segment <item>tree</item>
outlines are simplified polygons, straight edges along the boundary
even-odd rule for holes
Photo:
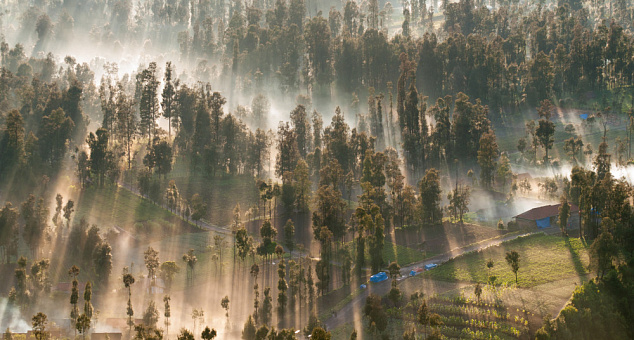
[[[257,331],[255,322],[254,322],[253,318],[250,314],[245,324],[242,333],[241,339],[244,340],[255,340],[256,331]]]
[[[548,154],[553,145],[554,141],[555,126],[553,122],[550,121],[554,107],[548,98],[540,102],[540,106],[537,110],[540,117],[537,128],[535,131],[535,136],[538,140],[540,144],[544,147],[545,153],[544,160],[544,164],[548,164],[549,160]]]
[[[194,249],[190,249],[187,253],[183,255],[183,261],[186,262],[188,271],[188,278],[190,281],[190,283],[193,283],[194,275],[194,268],[197,261],[197,257],[194,254]]]
[[[100,285],[107,285],[112,269],[112,248],[108,242],[104,241],[99,244],[94,250],[93,255],[93,262],[96,276]]]
[[[135,279],[133,275],[129,273],[125,273],[123,276],[123,281],[124,285],[128,290],[128,304],[126,313],[128,316],[128,325],[130,329],[130,331],[132,330],[132,326],[134,326],[134,322],[132,318],[134,314],[134,313],[131,301],[131,285],[135,283]]]
[[[73,277],[72,286],[71,291],[70,302],[73,306],[70,313],[70,318],[72,325],[76,324],[79,317],[79,309],[77,308],[77,304],[79,300],[79,294],[77,277],[79,274],[80,270],[77,266],[73,265],[69,270],[68,274]]]
[[[148,271],[148,277],[154,282],[156,278],[156,271],[159,266],[159,256],[157,251],[150,246],[148,248],[144,253],[144,259],[146,267]]]
[[[169,295],[165,295],[163,299],[164,303],[164,316],[165,334],[167,339],[169,336],[169,327],[171,324],[170,320],[171,316],[171,310],[170,301],[171,299]]]
[[[392,261],[388,267],[389,274],[391,279],[394,280],[398,277],[400,277],[401,276],[400,271],[401,268],[396,261]],[[393,282],[393,286],[394,284],[396,282]]]
[[[293,128],[293,132],[295,136],[296,147],[300,157],[305,159],[307,155],[311,149],[311,142],[312,138],[310,131],[311,126],[310,122],[305,106],[300,104],[296,108],[291,111],[290,116],[291,121]]]
[[[295,230],[294,224],[291,219],[288,219],[284,227],[284,244],[288,249],[290,254],[292,255],[292,252],[294,248],[295,242],[294,240]]]
[[[364,315],[368,317],[371,325],[372,324],[381,332],[385,330],[387,326],[388,320],[387,314],[385,312],[381,303],[381,297],[375,294],[371,294],[366,298],[366,303],[364,307]]]
[[[34,256],[38,254],[38,250],[41,243],[44,240],[49,237],[49,230],[48,221],[49,211],[45,203],[43,198],[36,199],[34,195],[29,195],[26,201],[22,203],[20,213],[24,221],[24,227],[23,236]]]
[[[449,209],[452,213],[453,211],[454,219],[457,217],[462,224],[464,213],[469,211],[470,195],[471,191],[469,186],[458,186],[446,196],[449,201]]]
[[[184,328],[183,327],[177,337],[178,340],[195,340],[195,338],[193,334],[188,330]]]
[[[297,140],[297,135],[294,129],[291,128],[288,122],[285,123],[281,122],[278,127],[277,138],[278,141],[277,146],[278,154],[276,159],[275,170],[276,175],[281,178],[285,178],[284,176],[287,172],[291,173],[294,169],[300,156]]]
[[[495,134],[492,130],[490,130],[480,138],[480,147],[478,151],[478,157],[477,155],[478,163],[481,168],[480,176],[482,185],[486,188],[491,188],[494,176],[494,172],[496,167],[496,160],[498,156],[498,147]]]
[[[175,101],[176,89],[172,80],[172,76],[173,68],[171,62],[167,62],[165,71],[164,80],[164,86],[162,94],[162,100],[161,104],[163,111],[163,115],[168,121],[168,138],[171,138],[171,129],[172,125],[176,125],[174,102]]]
[[[567,228],[568,220],[570,216],[570,209],[571,209],[566,197],[562,195],[559,210],[559,223],[561,231],[563,236],[567,235]]]
[[[34,335],[37,340],[44,340],[48,338],[49,334],[46,330],[46,326],[48,322],[46,314],[40,312],[33,316],[32,320],[33,332]]]
[[[243,262],[245,261],[246,257],[250,253],[253,248],[253,240],[244,227],[241,227],[236,233],[235,243],[237,249],[238,255]]]
[[[172,164],[173,152],[172,148],[167,140],[155,137],[152,142],[151,146],[148,151],[143,160],[144,165],[148,167],[151,170],[156,168],[156,172],[159,176],[162,175],[165,177],[172,169]]]
[[[148,306],[143,315],[143,323],[150,328],[156,328],[156,326],[158,322],[159,317],[159,313],[154,301],[152,300],[151,299]]]
[[[24,124],[22,116],[18,110],[11,110],[6,114],[5,121],[5,128],[0,138],[0,157],[3,161],[0,167],[0,176],[8,177],[9,172],[16,168],[24,156],[24,141],[25,133]]]
[[[193,327],[193,333],[196,333],[196,325],[199,320],[202,325],[202,322],[204,322],[204,310],[195,308],[192,310],[191,317],[192,319],[194,324]]]
[[[11,255],[17,256],[18,244],[19,237],[18,222],[19,214],[18,209],[14,208],[10,202],[6,202],[4,207],[0,211],[0,247],[2,251],[4,262],[8,263]]]
[[[85,285],[84,298],[84,314],[89,320],[90,321],[92,319],[93,315],[93,306],[91,302],[92,294],[92,285],[89,280]]]
[[[78,332],[79,331],[81,335],[82,333],[84,340],[86,334],[90,328],[91,326],[91,321],[89,317],[85,314],[81,314],[78,318],[75,326]]]
[[[201,335],[201,338],[204,340],[210,340],[214,339],[217,335],[217,333],[215,329],[210,329],[207,325],[203,331]]]
[[[491,259],[490,259],[486,262],[486,266],[488,270],[489,281],[490,279],[491,281],[491,270],[494,266],[494,261]]]
[[[95,174],[98,181],[98,185],[102,186],[105,182],[105,178],[107,174],[116,171],[116,162],[114,153],[108,149],[109,135],[108,130],[101,128],[96,131],[96,135],[91,132],[86,141],[90,149],[90,157],[89,164],[91,173]]]
[[[226,312],[227,322],[229,322],[229,305],[230,301],[228,297],[229,296],[225,296],[221,301],[221,306]]]
[[[286,312],[286,307],[288,299],[286,292],[288,288],[287,282],[285,278],[286,274],[286,268],[284,259],[281,259],[278,266],[278,278],[279,276],[278,285],[278,301],[277,299],[278,304],[277,308],[279,319],[283,320]]]
[[[601,231],[598,237],[593,242],[590,248],[590,258],[592,267],[596,269],[598,275],[602,280],[605,273],[612,265],[613,259],[618,256],[618,249],[611,231],[614,230],[615,226],[614,222],[608,217],[604,217],[601,222]]]
[[[430,319],[430,313],[426,304],[426,300],[423,300],[419,307],[417,311],[417,315],[416,315],[418,323],[425,328],[425,333],[427,333],[426,328],[429,323]]]
[[[295,182],[294,188],[296,200],[295,203],[296,208],[301,212],[309,212],[309,204],[311,200],[311,184],[309,170],[310,172],[308,165],[304,159],[299,159],[293,173],[293,177]]]
[[[157,66],[155,62],[151,62],[146,70],[145,69],[137,75],[137,95],[139,99],[139,114],[141,121],[140,127],[142,136],[148,136],[148,145],[152,140],[152,136],[155,132],[156,128],[156,120],[158,117],[159,112],[158,91],[159,82],[156,77]]]
[[[474,293],[476,296],[479,304],[482,293],[482,287],[479,282],[475,285],[474,289]]]
[[[518,283],[517,274],[518,271],[520,266],[520,256],[518,252],[514,251],[511,251],[506,253],[505,258],[508,264],[511,268],[514,274],[515,274],[515,278],[516,284]]]
[[[577,164],[581,152],[584,144],[581,138],[577,137],[578,138],[571,137],[564,142],[564,151],[566,151],[567,155],[570,157],[574,164]]]
[[[374,234],[370,238],[370,247],[369,251],[371,259],[371,264],[373,274],[374,273],[378,272],[383,265],[383,250],[385,237],[384,232],[384,221],[382,216],[379,211],[378,207],[374,206],[373,212],[374,218],[374,227],[369,230],[374,230]]]
[[[40,154],[45,161],[54,169],[59,166],[67,150],[67,141],[71,138],[74,124],[70,117],[67,117],[63,109],[59,108],[51,112],[49,116],[44,116],[41,121],[41,125],[38,131],[38,138],[40,149]]]
[[[272,309],[273,307],[272,302],[272,298],[270,294],[270,287],[265,287],[264,290],[264,297],[261,310],[262,313],[260,314],[261,318],[261,321],[263,325],[267,325],[271,323],[272,319]]]
[[[442,218],[442,211],[439,205],[440,203],[440,197],[441,191],[439,174],[437,170],[433,168],[427,170],[425,175],[419,183],[419,189],[420,193],[419,204],[423,225],[435,225],[440,223]]]
[[[192,220],[196,221],[196,223],[206,214],[207,206],[203,201],[202,197],[198,194],[194,194],[190,201],[190,205],[192,209],[192,214],[191,216]]]
[[[539,124],[536,130],[536,136],[538,139],[540,144],[544,147],[545,153],[544,160],[544,164],[547,164],[549,162],[549,158],[548,154],[553,145],[554,141],[554,137],[555,129],[554,123],[548,120],[540,119]]]
[[[314,328],[311,334],[310,337],[313,340],[330,340],[331,338],[331,333],[327,331],[320,327]]]
[[[260,229],[260,234],[262,241],[257,250],[258,254],[267,258],[275,252],[276,244],[274,241],[276,238],[277,233],[277,229],[271,224],[270,220],[265,220]]]
[[[133,99],[128,96],[125,92],[123,84],[119,83],[116,106],[117,127],[119,138],[123,144],[127,158],[128,170],[130,170],[132,161],[133,153],[132,147],[138,130],[138,120],[134,110],[134,106]]]
[[[319,86],[318,94],[329,94],[331,80],[333,75],[332,64],[330,56],[331,32],[327,20],[320,16],[315,16],[309,21],[305,25],[304,35],[308,56],[315,80]]]

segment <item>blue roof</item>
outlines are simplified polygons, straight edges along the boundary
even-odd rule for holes
[[[579,114],[579,116],[580,118],[585,120],[586,119],[588,118],[589,114],[587,113],[582,113],[584,114]]]

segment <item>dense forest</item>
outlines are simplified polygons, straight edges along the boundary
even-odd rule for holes
[[[634,7],[630,1],[429,1],[231,0],[46,0],[0,1],[0,277],[0,323],[7,339],[37,339],[112,336],[140,339],[295,339],[309,336],[313,339],[436,339],[449,338],[626,339],[634,337],[634,230],[632,133],[634,129]],[[567,287],[563,298],[538,307],[526,307],[523,294],[549,288],[519,280],[520,276]],[[534,237],[562,243],[568,264],[538,262],[529,248]],[[526,227],[517,217],[544,204],[558,204],[546,229]],[[487,252],[493,255],[471,267],[468,279],[447,270]],[[389,277],[390,286],[369,283],[382,271]],[[501,260],[493,260],[497,247],[503,247]],[[444,284],[457,286],[451,289],[428,288]],[[562,274],[569,264],[577,275]]]

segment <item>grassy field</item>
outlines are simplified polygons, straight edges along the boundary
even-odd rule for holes
[[[520,267],[518,273],[518,287],[531,287],[567,277],[587,275],[588,271],[589,260],[587,247],[578,239],[567,239],[560,237],[540,234],[534,236],[524,237],[493,247],[485,249],[479,252],[470,253],[452,260],[427,273],[429,278],[446,281],[481,282],[487,282],[488,273],[486,262],[491,258],[494,262],[494,266],[491,270],[490,274],[497,277],[497,283],[510,283],[515,281],[515,277],[505,259],[505,253],[514,250],[520,254]]]
[[[94,223],[101,227],[110,227],[117,226],[132,233],[141,231],[136,229],[159,228],[170,228],[176,225],[186,225],[180,218],[169,211],[144,199],[125,189],[120,187],[109,186],[102,188],[93,187],[85,189],[77,200],[74,217],[76,222],[83,217],[87,219],[90,223]]]
[[[413,263],[438,255],[435,253],[429,252],[424,252],[408,247],[389,242],[386,241],[383,248],[383,259],[386,266],[393,261],[396,261],[400,266],[404,266]],[[371,258],[369,254],[369,247],[367,244],[365,248],[366,254],[366,264],[369,265]],[[348,249],[353,259],[354,259],[353,244],[350,242],[345,245]]]

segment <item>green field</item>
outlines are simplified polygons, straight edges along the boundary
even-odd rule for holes
[[[74,217],[76,222],[83,217],[87,219],[89,223],[93,223],[105,228],[110,227],[117,226],[132,233],[141,232],[141,230],[152,232],[151,228],[171,228],[185,222],[178,216],[148,200],[142,198],[124,188],[112,186],[102,188],[92,187],[85,189],[77,200]]]
[[[427,273],[428,278],[447,281],[478,282],[486,282],[489,273],[485,263],[491,258],[494,262],[494,266],[491,270],[490,274],[497,277],[496,283],[515,283],[515,277],[505,259],[505,252],[515,250],[520,254],[520,267],[518,273],[518,287],[531,287],[568,277],[588,275],[589,260],[587,247],[578,239],[567,239],[557,236],[550,236],[542,234],[532,236],[519,238],[500,245],[464,255],[449,261]]]
[[[392,261],[396,261],[401,266],[409,265],[409,264],[422,261],[438,254],[430,252],[424,252],[408,247],[386,241],[383,248],[383,258],[386,268]],[[353,259],[354,259],[353,242],[348,242],[345,246],[347,247]],[[369,247],[366,243],[365,252],[366,250],[366,265],[369,265],[371,258],[369,254]]]

